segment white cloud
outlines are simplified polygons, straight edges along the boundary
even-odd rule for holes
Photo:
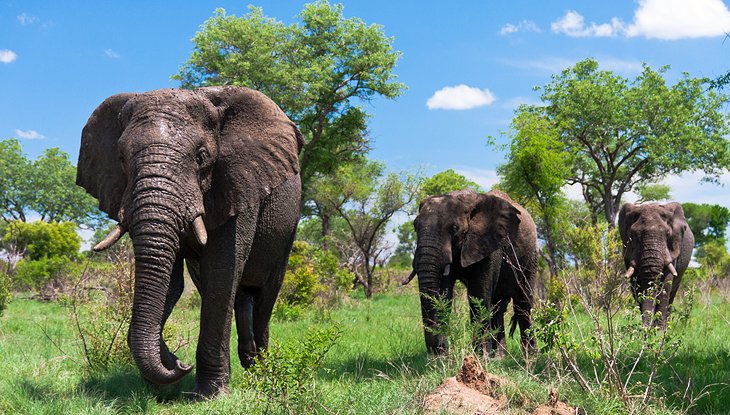
[[[540,33],[541,30],[534,21],[528,20],[523,20],[517,24],[508,23],[504,25],[500,28],[499,34],[504,36],[522,31],[523,32],[531,32]]]
[[[23,130],[16,129],[15,132],[16,135],[21,138],[30,140],[43,139],[47,138],[46,136],[34,130],[27,130],[23,131]]]
[[[583,16],[575,10],[568,10],[563,17],[551,23],[551,28],[554,33],[560,33],[573,37],[611,37],[620,36],[631,37],[642,36],[648,38],[671,40],[690,38],[725,36],[730,30],[730,11],[722,0],[639,0],[639,5],[634,14],[634,21],[627,25],[621,19],[614,17],[607,23],[598,24],[593,22],[587,24]]]
[[[122,56],[119,53],[109,48],[104,50],[105,55],[110,58],[114,59],[118,59]]]
[[[562,33],[572,37],[611,37],[616,36],[625,30],[623,22],[617,18],[612,18],[611,23],[597,24],[591,21],[590,25],[586,25],[584,17],[576,11],[570,10],[562,17],[558,20],[551,23],[551,28],[554,33]]]
[[[2,49],[1,51],[0,49],[0,62],[3,63],[8,64],[14,62],[17,58],[17,54],[11,50],[6,49]]]
[[[488,191],[500,181],[496,171],[491,169],[484,169],[465,166],[459,166],[453,169],[455,172],[480,185],[483,190]]]
[[[34,16],[28,15],[28,14],[24,12],[17,16],[17,19],[20,24],[24,26],[26,25],[30,25],[36,22],[37,20],[38,19]]]
[[[627,36],[640,36],[668,40],[688,38],[723,36],[730,30],[730,12],[722,0],[639,0],[639,7],[634,14],[634,21],[626,30]]]
[[[464,110],[492,104],[497,99],[489,89],[480,89],[462,84],[452,87],[445,87],[435,92],[427,101],[427,108],[432,109]]]

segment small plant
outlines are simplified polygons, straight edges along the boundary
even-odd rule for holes
[[[5,273],[0,272],[0,317],[6,308],[12,297],[10,290],[10,280]]]
[[[336,343],[343,333],[337,325],[330,325],[325,327],[314,329],[308,332],[304,339],[296,344],[292,342],[281,345],[271,345],[269,349],[262,354],[262,358],[246,373],[241,386],[255,390],[263,401],[279,405],[287,414],[314,413],[317,402],[317,395],[315,375],[321,369],[325,356]]]

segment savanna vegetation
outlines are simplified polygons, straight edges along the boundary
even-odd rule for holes
[[[350,413],[355,414],[424,413],[424,399],[445,377],[452,376],[472,349],[467,300],[462,286],[444,329],[451,346],[445,357],[425,353],[417,285],[400,286],[410,269],[416,236],[411,221],[422,198],[464,188],[488,191],[451,169],[427,177],[421,171],[395,172],[369,157],[367,101],[375,97],[395,98],[407,88],[395,76],[399,56],[382,27],[344,16],[342,6],[320,1],[305,6],[297,23],[286,25],[255,8],[240,18],[218,9],[195,36],[193,53],[174,76],[186,88],[204,85],[243,85],[266,92],[299,126],[306,140],[301,157],[304,190],[302,218],[272,322],[272,345],[263,360],[246,372],[233,358],[231,395],[192,405],[181,392],[193,389],[191,376],[174,386],[157,389],[142,381],[125,344],[134,284],[132,243],[125,237],[105,253],[82,252],[78,229],[94,230],[97,242],[110,227],[93,200],[74,184],[76,171],[67,154],[53,147],[31,161],[15,138],[0,143],[0,413]],[[726,207],[680,201],[696,239],[695,266],[687,272],[667,328],[644,328],[625,279],[615,216],[629,191],[646,201],[671,199],[671,189],[660,183],[669,174],[702,170],[711,181],[730,166],[726,105],[728,98],[707,79],[685,76],[672,86],[663,79],[667,69],[646,67],[634,80],[600,69],[600,62],[589,58],[566,69],[540,88],[543,106],[521,106],[515,113],[509,133],[488,140],[507,154],[499,169],[500,187],[530,211],[538,226],[541,260],[533,329],[540,351],[525,358],[516,341],[508,341],[508,355],[500,359],[477,356],[488,371],[510,380],[499,388],[511,413],[530,413],[555,390],[561,399],[590,413],[724,413],[730,406],[730,256],[726,247],[730,213]],[[186,291],[166,326],[165,341],[183,361],[194,361],[200,298],[187,280]],[[569,199],[564,190],[571,184],[582,188],[582,200]]]

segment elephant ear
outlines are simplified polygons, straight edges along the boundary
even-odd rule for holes
[[[685,233],[689,230],[689,226],[686,220],[682,206],[679,203],[673,202],[663,206],[668,215],[668,224],[672,230],[672,234],[668,241],[668,246],[672,258],[676,258],[679,256],[681,248],[681,242]]]
[[[505,200],[492,195],[480,195],[478,200],[470,215],[469,225],[461,251],[461,266],[467,267],[483,259],[493,251],[500,248],[504,244],[508,237],[514,240],[520,224],[520,211]]]
[[[627,246],[630,238],[630,234],[629,230],[632,224],[638,219],[639,215],[639,211],[638,207],[631,203],[625,203],[621,208],[618,217],[618,226],[621,239],[624,246]]]
[[[299,173],[298,153],[304,144],[301,133],[294,124],[273,101],[260,92],[243,87],[226,86],[201,88],[196,90],[207,98],[218,108],[220,115],[218,138],[218,156],[215,164],[210,192],[205,196],[206,214],[205,220],[208,227],[213,228],[219,226],[235,215],[256,209],[252,202],[266,197],[278,186]]]
[[[124,129],[119,120],[119,114],[124,105],[137,94],[125,94],[114,95],[108,98],[97,107],[88,120],[82,131],[77,170],[76,184],[82,187],[90,194],[99,200],[99,208],[113,219],[119,221],[120,208],[127,181],[120,162],[120,155],[117,143]]]

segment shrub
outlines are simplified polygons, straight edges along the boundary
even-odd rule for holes
[[[0,272],[0,316],[2,315],[8,304],[11,299],[10,286],[10,279],[4,273]]]
[[[320,412],[315,406],[316,398],[316,390],[315,375],[321,369],[325,356],[336,343],[343,333],[337,325],[330,325],[325,327],[314,328],[307,333],[304,339],[282,345],[273,344],[267,351],[263,352],[262,358],[244,374],[242,386],[256,391],[263,402],[279,404],[285,412],[293,414]]]
[[[44,257],[36,260],[24,259],[18,262],[13,274],[13,287],[20,289],[27,289],[40,290],[45,287],[48,283],[55,279],[62,279],[71,270],[72,266],[71,260],[65,257]]]
[[[4,246],[13,246],[16,252],[24,252],[24,259],[37,260],[44,258],[64,257],[70,259],[77,259],[82,238],[76,233],[77,227],[73,222],[49,223],[41,221],[29,222],[14,221],[8,225],[3,239]]]
[[[289,259],[283,285],[279,297],[281,302],[290,305],[304,306],[313,304],[316,299],[329,300],[338,298],[349,286],[353,278],[351,273],[340,267],[337,256],[331,252],[319,250],[304,241],[295,241]]]

